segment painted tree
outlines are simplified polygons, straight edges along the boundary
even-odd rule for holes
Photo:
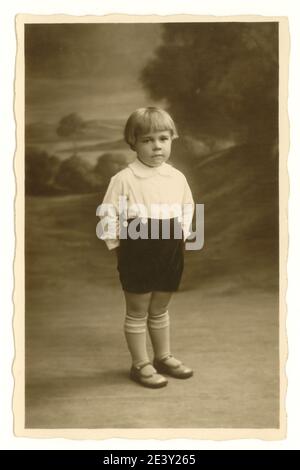
[[[35,195],[50,194],[56,192],[54,181],[61,162],[57,157],[50,155],[46,152],[32,147],[26,147],[25,152],[25,191],[27,195]]]
[[[58,136],[71,139],[73,146],[73,155],[77,157],[77,142],[80,135],[82,135],[85,129],[86,125],[83,119],[76,113],[71,113],[61,119],[57,128],[57,132]]]
[[[182,129],[197,135],[204,133],[220,137],[230,136],[241,142],[260,141],[273,143],[277,141],[278,115],[278,24],[271,22],[265,23],[227,22],[225,23],[177,23],[164,25],[163,41],[156,54],[143,70],[140,78],[152,98],[157,100],[166,99],[169,104],[169,108]]]
[[[99,190],[100,184],[95,177],[93,171],[92,165],[83,158],[74,155],[69,158],[61,162],[59,169],[56,175],[55,183],[58,187],[63,188],[68,192],[73,194],[80,193],[87,193]]]

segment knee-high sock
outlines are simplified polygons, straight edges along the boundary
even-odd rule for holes
[[[136,317],[132,315],[126,314],[125,319],[124,327],[124,331],[127,343],[132,359],[132,363],[136,366],[145,362],[149,361],[149,358],[146,345],[146,326],[147,314],[143,317]]]
[[[154,351],[154,355],[156,359],[162,359],[170,354],[170,336],[169,315],[167,311],[162,314],[157,315],[149,314],[148,321],[148,325],[149,333]]]

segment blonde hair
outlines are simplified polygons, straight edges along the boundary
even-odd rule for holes
[[[124,136],[125,140],[132,149],[135,145],[137,136],[145,134],[149,132],[153,132],[169,130],[171,134],[172,139],[178,138],[177,130],[172,118],[166,111],[160,108],[156,107],[147,107],[145,108],[140,108],[134,111],[129,117],[126,123],[124,131]]]

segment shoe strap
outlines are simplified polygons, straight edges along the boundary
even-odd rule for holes
[[[148,365],[152,365],[150,361],[146,361],[148,362],[144,362],[136,366],[135,364],[134,366],[137,370],[141,370],[143,368]]]
[[[174,357],[173,356],[172,354],[167,354],[169,355],[164,356],[161,358],[157,359],[159,363],[160,362],[163,362],[170,358]]]
[[[153,376],[156,372],[155,368],[154,368],[152,363],[149,361],[143,363],[138,365],[139,366],[134,366],[135,369],[139,371],[140,375],[146,378],[149,378]],[[151,365],[153,369],[154,370],[150,373],[144,373],[143,370],[147,365]]]
[[[163,359],[158,359],[158,363],[159,362],[164,364],[169,358],[173,358],[179,363],[176,365],[169,366],[175,369],[178,368],[184,364],[179,360],[175,358],[172,354],[168,354],[168,355],[162,358]]]
[[[151,362],[150,362],[141,368],[143,369],[139,371],[140,375],[145,378],[151,378],[157,375],[157,371]],[[144,369],[145,366],[149,365],[150,365],[152,369],[151,371],[147,372]]]

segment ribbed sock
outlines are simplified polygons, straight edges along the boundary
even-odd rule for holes
[[[154,351],[154,355],[156,359],[162,359],[166,357],[170,354],[170,326],[168,310],[162,314],[157,315],[149,314],[148,321],[148,325],[149,333]]]
[[[124,327],[124,331],[127,343],[132,359],[132,363],[136,366],[148,361],[149,361],[149,358],[146,345],[146,326],[147,314],[143,317],[135,317],[126,313]]]

